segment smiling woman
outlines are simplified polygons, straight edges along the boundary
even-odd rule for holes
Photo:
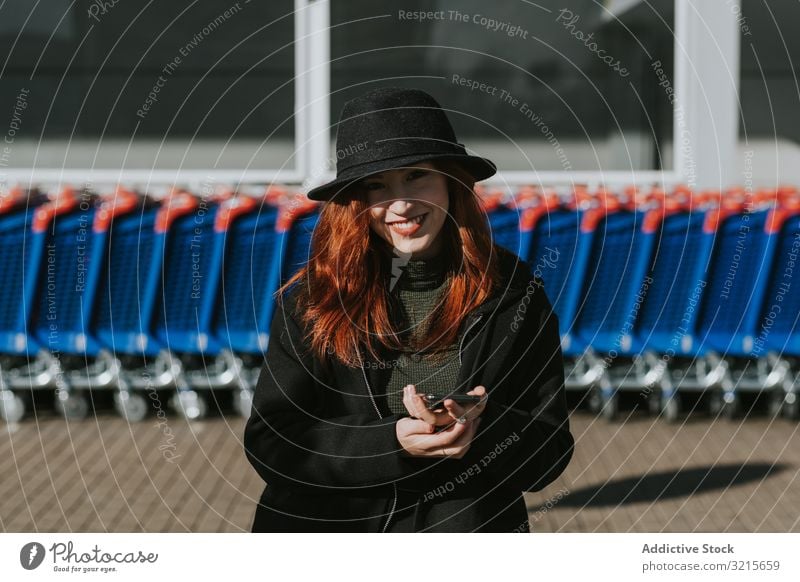
[[[272,323],[269,346],[244,436],[247,457],[266,483],[253,524],[253,531],[480,532],[523,532],[527,514],[522,492],[542,489],[564,471],[573,452],[564,396],[564,375],[557,318],[538,279],[516,255],[494,245],[473,184],[497,170],[490,160],[467,154],[438,103],[429,94],[413,89],[385,88],[372,91],[345,104],[337,135],[337,149],[352,153],[338,160],[336,180],[309,191],[309,198],[326,201],[312,239],[309,263],[277,291],[278,307]],[[366,141],[369,147],[347,149],[347,145]],[[518,307],[528,301],[521,322]]]
[[[385,171],[365,179],[361,186],[367,193],[367,199],[370,209],[370,227],[400,253],[412,255],[416,258],[428,258],[436,256],[440,250],[441,240],[437,236],[447,217],[449,197],[446,178],[431,162],[420,162],[416,167]]]

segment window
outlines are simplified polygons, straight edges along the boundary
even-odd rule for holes
[[[384,1],[331,2],[331,123],[335,125],[344,102],[372,87],[389,84],[421,88],[433,94],[447,110],[459,139],[479,154],[500,161],[502,171],[592,171],[665,169],[661,148],[672,132],[672,106],[653,65],[672,79],[674,10],[671,2],[599,2],[584,0],[569,3],[570,9],[555,1],[487,3],[476,0],[440,1],[433,4],[418,0],[399,3]]]
[[[21,98],[25,103],[7,165],[12,167],[171,170],[197,170],[213,174],[214,170],[292,168],[294,163],[294,5],[286,0],[267,2],[229,1],[129,3],[53,0],[31,3],[24,0],[6,0],[0,20],[0,53],[8,56],[0,92],[3,113],[12,112]]]

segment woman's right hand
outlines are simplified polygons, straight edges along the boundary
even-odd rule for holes
[[[470,448],[472,440],[480,422],[480,417],[462,424],[458,423],[453,423],[445,429],[436,432],[437,427],[422,420],[408,417],[404,417],[397,421],[396,426],[397,438],[407,455],[415,457],[446,457],[458,459],[462,458]]]

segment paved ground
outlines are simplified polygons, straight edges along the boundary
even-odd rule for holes
[[[800,425],[786,420],[772,420],[765,417],[734,421],[706,418],[692,419],[676,426],[643,416],[634,416],[623,423],[611,424],[581,413],[573,415],[572,428],[577,442],[576,455],[564,475],[544,491],[528,495],[533,531],[604,532],[800,532]]]
[[[70,425],[51,413],[15,426],[0,426],[0,531],[247,531],[262,484],[241,453],[242,420],[235,417],[215,418],[190,425],[177,417],[131,425],[109,413]],[[800,424],[786,420],[773,420],[763,415],[735,421],[715,420],[703,414],[692,415],[684,424],[672,425],[636,412],[629,419],[614,423],[594,419],[589,413],[578,411],[572,415],[572,429],[578,443],[574,460],[564,475],[544,491],[527,495],[534,531],[665,531],[800,532]]]

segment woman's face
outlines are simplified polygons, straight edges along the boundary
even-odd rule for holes
[[[441,239],[439,235],[447,215],[449,202],[446,177],[429,162],[418,162],[412,167],[389,170],[363,178],[361,183],[367,194],[371,229],[387,241],[400,253],[411,254],[415,260],[435,257],[441,249]]]

